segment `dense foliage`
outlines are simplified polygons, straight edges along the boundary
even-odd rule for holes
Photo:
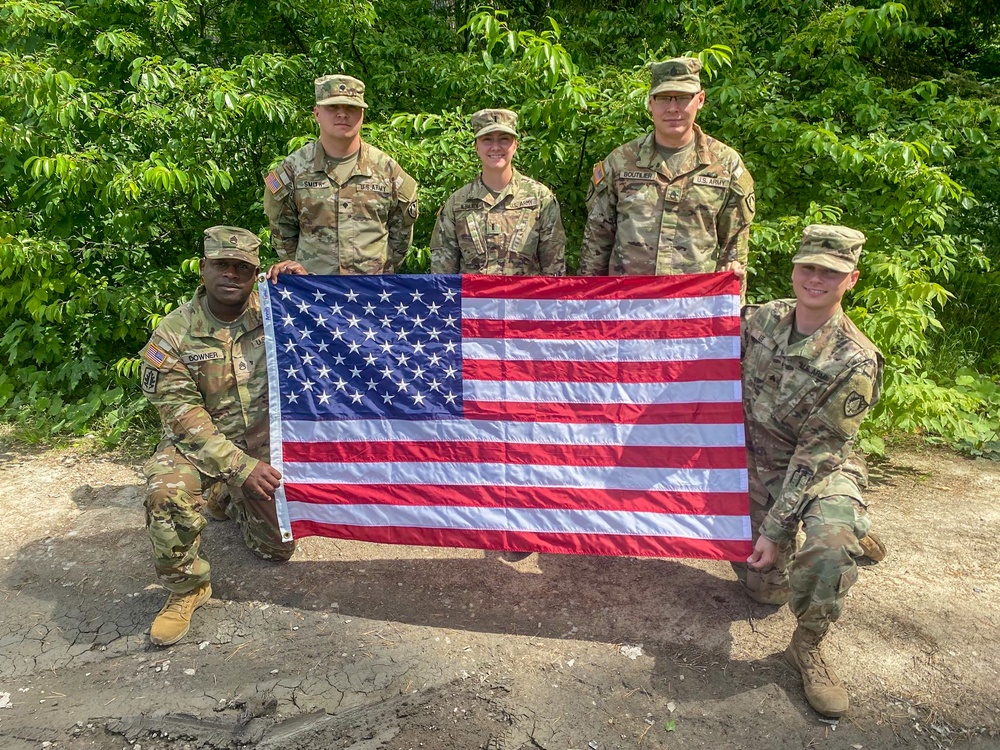
[[[850,313],[887,355],[886,388],[878,426],[924,431],[981,449],[996,444],[1000,395],[993,379],[1000,370],[1000,276],[994,269],[1000,257],[1000,96],[1000,12],[987,0],[919,0],[868,7],[826,0],[678,0],[623,0],[606,4],[529,0],[478,7],[460,0],[282,0],[273,2],[166,0],[0,0],[0,360],[0,412],[42,430],[81,431],[97,424],[112,440],[142,411],[133,358],[157,320],[192,288],[202,229],[216,223],[236,224],[267,235],[261,204],[261,174],[313,135],[311,82],[315,75],[343,71],[367,83],[366,138],[387,150],[421,183],[421,216],[407,270],[426,269],[434,213],[447,195],[476,172],[466,116],[482,106],[508,106],[522,114],[519,168],[551,186],[561,200],[574,264],[585,216],[584,197],[592,163],[647,128],[647,62],[683,53],[699,54],[706,66],[709,104],[699,117],[704,129],[741,151],[757,182],[758,218],[751,237],[751,297],[760,300],[789,294],[789,258],[803,226],[812,221],[842,222],[863,229],[870,238]]]

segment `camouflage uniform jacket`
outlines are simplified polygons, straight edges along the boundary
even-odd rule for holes
[[[552,192],[544,185],[520,174],[515,170],[512,180],[496,198],[482,181],[481,175],[452,194],[439,212],[431,241],[431,269],[433,273],[476,273],[500,275],[565,275],[565,237],[558,203]]]
[[[747,262],[749,228],[756,210],[752,178],[737,152],[694,126],[695,146],[677,174],[670,173],[657,150],[653,132],[622,145],[594,167],[593,183],[588,194],[589,213],[580,254],[580,275],[660,275],[714,272],[731,261]]]
[[[842,494],[856,496],[859,490],[849,470],[844,472],[860,425],[866,413],[876,404],[880,396],[883,367],[883,355],[842,311],[807,338],[789,346],[789,338],[794,322],[794,300],[780,300],[746,310],[742,327],[743,359],[743,396],[751,495],[757,502],[774,502],[759,532],[777,543],[792,538],[807,503],[813,498]]]
[[[337,185],[334,165],[318,140],[292,153],[279,167],[265,177],[264,208],[269,219],[273,246],[281,259],[297,260],[309,273],[330,275],[393,273],[408,251],[412,240],[412,226],[418,215],[416,183],[390,156],[363,141],[353,173],[343,185]]]
[[[157,408],[163,427],[163,440],[172,444],[203,474],[241,486],[259,462],[252,455],[266,456],[269,441],[267,376],[264,353],[264,336],[258,292],[252,292],[247,311],[235,327],[220,326],[206,311],[205,288],[200,286],[193,299],[181,305],[160,322],[142,353],[141,386],[148,399]]]

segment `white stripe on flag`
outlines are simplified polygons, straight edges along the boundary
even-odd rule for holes
[[[471,530],[500,530],[545,533],[571,533],[625,535],[657,535],[695,539],[750,540],[749,519],[743,516],[667,514],[645,512],[472,507],[468,506],[415,506],[368,504],[349,505],[288,502],[291,520],[307,520],[321,523],[373,527],[390,526]]]
[[[746,470],[742,469],[706,469],[654,468],[446,462],[359,462],[355,463],[309,462],[286,462],[284,481],[291,484],[399,484],[465,486],[577,488],[643,491],[710,492],[747,492]]]
[[[700,381],[665,383],[603,383],[477,380],[465,379],[463,386],[463,398],[480,401],[520,403],[651,404],[728,403],[741,401],[739,385],[732,381]]]
[[[462,298],[463,318],[553,321],[590,321],[704,319],[722,316],[735,317],[739,315],[738,299],[732,295],[677,298],[628,300],[616,299],[585,300],[517,299],[477,298],[466,295]]]
[[[719,336],[680,339],[594,340],[574,340],[515,338],[502,339],[465,337],[462,341],[462,353],[465,358],[492,360],[532,360],[626,362],[655,362],[692,361],[700,359],[732,359],[740,357],[740,340],[738,336]]]
[[[416,420],[340,420],[332,422],[318,421],[286,421],[283,426],[285,442],[331,442],[456,441],[490,443],[497,442],[569,445],[647,446],[666,447],[744,447],[744,424],[667,424],[653,425],[631,424],[581,424],[514,422],[481,420],[444,419],[436,421]]]

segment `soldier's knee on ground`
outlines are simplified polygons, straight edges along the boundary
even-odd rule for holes
[[[284,562],[290,559],[294,553],[296,545],[294,541],[277,545],[266,543],[260,543],[260,541],[249,538],[245,536],[245,543],[249,550],[262,559],[274,562]]]
[[[744,590],[751,599],[760,603],[779,606],[788,602],[791,593],[786,572],[777,568],[772,568],[767,571],[761,572],[749,567],[746,563],[732,562],[732,566]]]

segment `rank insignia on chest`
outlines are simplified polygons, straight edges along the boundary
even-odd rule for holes
[[[683,198],[683,191],[681,187],[677,186],[671,186],[664,192],[664,200],[673,203],[679,203]]]

